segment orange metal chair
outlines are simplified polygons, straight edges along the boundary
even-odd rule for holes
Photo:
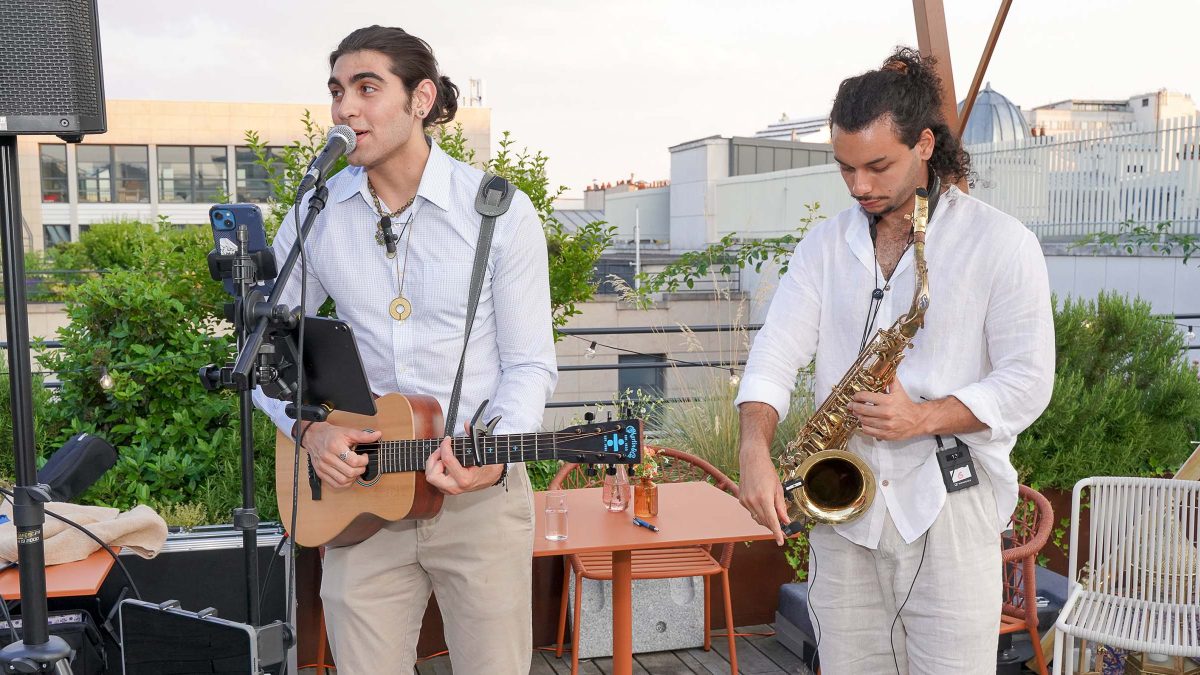
[[[719,573],[722,583],[731,672],[738,672],[728,572],[733,552],[733,543],[721,544],[714,552],[712,545],[632,551],[632,579],[656,579],[704,576],[704,650],[711,650],[711,578]],[[612,581],[611,556],[608,552],[569,555],[565,562],[567,574],[563,583],[557,639],[556,656],[562,657],[568,602],[570,575],[574,574],[575,584],[572,647],[572,675],[578,674],[578,646],[579,640],[582,578]],[[737,497],[739,493],[738,485],[708,462],[691,454],[670,448],[655,448],[660,457],[668,458],[662,469],[664,482],[680,482],[695,480],[711,480],[715,486]],[[550,483],[549,489],[593,487],[600,483],[602,477],[589,478],[574,464],[569,463],[562,466]]]
[[[1005,548],[1002,553],[1003,575],[1003,599],[1000,635],[1025,631],[1029,633],[1039,671],[1043,675],[1048,675],[1048,669],[1039,634],[1036,598],[1037,593],[1035,569],[1037,556],[1046,543],[1053,527],[1053,511],[1047,499],[1039,493],[1024,485],[1019,485],[1019,500],[1013,516],[1013,536],[1005,542]]]

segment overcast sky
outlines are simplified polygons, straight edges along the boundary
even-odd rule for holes
[[[483,78],[493,123],[493,141],[508,129],[521,145],[547,153],[551,178],[577,194],[593,179],[612,182],[630,175],[649,180],[669,177],[669,146],[710,135],[750,135],[786,113],[793,117],[826,115],[839,81],[879,64],[895,45],[917,43],[910,0],[857,0],[853,2],[722,0],[613,0],[397,1],[315,2],[311,0],[207,0],[201,3],[154,0],[99,0],[106,87],[109,98],[314,103],[318,121],[328,123],[327,54],[352,29],[375,23],[398,26],[430,42],[445,73],[465,89],[467,78]],[[1198,0],[1015,0],[987,75],[994,88],[1025,108],[1067,98],[1122,98],[1163,88],[1200,96],[1200,61],[1195,54],[1200,12]],[[970,83],[1000,0],[945,0],[956,87],[961,99]]]

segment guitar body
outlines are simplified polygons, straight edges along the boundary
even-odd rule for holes
[[[308,454],[301,449],[295,533],[291,533],[297,543],[307,547],[351,545],[366,540],[389,522],[410,519],[425,519],[436,515],[441,506],[443,495],[427,483],[423,471],[379,473],[368,480],[363,476],[348,488],[338,488],[322,483],[319,500],[314,499],[309,480]],[[370,416],[334,411],[327,421],[338,426],[381,431],[383,441],[438,438],[444,431],[443,417],[437,400],[431,396],[390,394],[376,400],[377,414]],[[276,458],[276,484],[279,510],[284,527],[290,527],[292,516],[293,471],[296,457],[294,440],[277,431]]]

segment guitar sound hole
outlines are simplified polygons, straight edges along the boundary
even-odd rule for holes
[[[366,482],[370,482],[376,479],[378,475],[378,467],[375,455],[373,452],[368,454],[369,461],[364,473],[359,480]]]

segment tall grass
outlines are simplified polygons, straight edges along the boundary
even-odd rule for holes
[[[685,402],[666,402],[656,407],[653,422],[657,444],[682,450],[707,460],[727,475],[736,480],[739,473],[738,458],[739,425],[738,412],[734,405],[737,388],[728,375],[712,375],[689,389],[688,394],[693,400]],[[771,449],[772,458],[777,458],[783,451],[787,443],[795,437],[813,412],[813,402],[807,376],[803,372],[793,394],[789,412],[777,429]]]

